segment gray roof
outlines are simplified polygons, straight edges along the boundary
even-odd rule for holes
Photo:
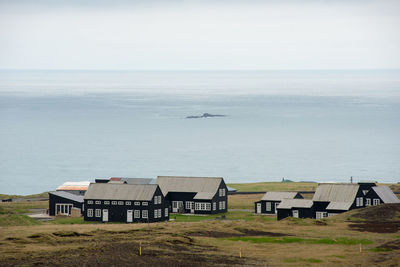
[[[154,184],[154,180],[156,179],[148,178],[121,178],[122,181],[127,183],[128,184]]]
[[[49,192],[49,194],[55,195],[63,198],[71,200],[77,202],[83,203],[84,201],[84,197],[80,195],[78,195],[63,191],[51,191],[53,192]]]
[[[349,210],[352,204],[352,202],[337,202],[334,201],[330,202],[326,209],[329,210]]]
[[[313,205],[313,201],[309,199],[292,199],[294,198],[286,199],[286,198],[281,201],[277,208],[280,209],[302,208],[311,208]]]
[[[293,199],[299,193],[295,192],[281,192],[271,191],[265,193],[261,200],[278,201],[280,201],[286,198],[289,199],[289,198]]]
[[[85,195],[84,199],[92,199],[115,200],[136,200],[151,201],[154,195],[158,185],[139,184],[137,185],[124,184],[104,183],[91,183]]]
[[[359,184],[350,184],[330,183],[324,184],[319,184],[313,197],[313,201],[332,202],[349,202],[353,203],[360,186]]]
[[[384,203],[400,203],[400,201],[398,198],[388,186],[378,186],[376,187],[372,187],[372,191],[373,189],[380,198],[381,198]]]
[[[188,192],[197,193],[194,198],[197,199],[211,199],[217,192],[219,188],[220,183],[223,181],[223,177],[194,177],[172,176],[158,176],[156,181],[165,197],[169,192]]]

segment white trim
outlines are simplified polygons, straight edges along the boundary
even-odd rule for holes
[[[95,217],[101,217],[101,209],[95,209]]]
[[[93,209],[87,209],[87,217],[93,217]]]
[[[142,210],[142,218],[144,219],[148,219],[148,210]]]
[[[266,211],[272,211],[272,203],[269,201],[267,201],[266,204]]]
[[[134,210],[134,218],[136,219],[140,219],[140,210]]]

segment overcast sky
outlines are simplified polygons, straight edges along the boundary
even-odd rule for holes
[[[14,0],[5,1],[0,0],[0,69],[89,69],[182,70],[253,69],[333,69],[400,68],[400,1],[376,0],[321,1],[316,0],[218,1],[87,1]]]

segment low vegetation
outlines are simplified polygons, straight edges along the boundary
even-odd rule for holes
[[[261,182],[257,183],[244,183],[228,184],[228,186],[237,189],[238,191],[251,192],[256,192],[279,191],[315,191],[318,184],[313,182]]]

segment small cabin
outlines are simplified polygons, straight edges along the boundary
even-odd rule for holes
[[[161,191],[158,185],[152,184],[135,184],[113,183],[91,183],[84,197],[85,208],[84,217],[84,221],[118,222],[125,222],[129,223],[138,222],[157,222],[169,220],[169,215],[168,204]]]
[[[260,201],[255,202],[255,213],[260,214],[276,214],[277,212],[277,206],[280,204],[283,199],[303,199],[303,197],[297,192],[279,192],[269,191],[271,192],[266,192]]]
[[[67,216],[71,216],[72,213],[76,213],[77,212],[72,209],[76,208],[82,211],[83,211],[83,209],[84,197],[80,195],[74,194],[68,192],[62,191],[51,191],[53,192],[49,192],[49,215],[51,216],[62,215]]]
[[[312,218],[314,213],[313,202],[312,200],[308,199],[301,199],[291,198],[289,199],[283,199],[277,207],[277,219],[280,220],[287,217],[302,218]]]
[[[365,196],[366,206],[374,206],[387,203],[400,203],[400,201],[398,198],[388,186],[375,186],[377,187],[372,187],[369,191]]]
[[[211,214],[224,213],[228,211],[228,189],[222,177],[198,177],[176,176],[158,176],[155,183],[159,185],[162,192],[169,204],[169,211],[176,213],[207,214]]]

